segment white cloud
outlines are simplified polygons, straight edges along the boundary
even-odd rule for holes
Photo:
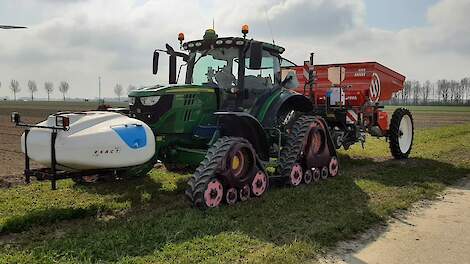
[[[150,84],[157,80],[151,73],[151,56],[154,49],[162,47],[167,42],[177,47],[176,34],[184,31],[188,40],[201,38],[205,29],[211,26],[213,17],[219,36],[240,35],[240,24],[248,23],[251,29],[250,37],[271,41],[271,34],[268,25],[267,16],[277,43],[287,48],[286,55],[299,63],[306,59],[310,51],[315,51],[319,63],[377,60],[412,78],[426,79],[449,78],[460,78],[470,74],[470,29],[469,24],[470,2],[463,0],[442,0],[429,9],[427,17],[429,23],[425,26],[392,31],[368,27],[364,22],[366,9],[362,0],[285,0],[193,1],[187,0],[173,1],[153,0],[136,2],[123,0],[79,0],[63,1],[51,0],[38,2],[30,0],[18,0],[18,16],[24,19],[30,15],[36,17],[27,31],[0,31],[0,80],[3,84],[0,90],[0,96],[10,95],[7,85],[12,77],[18,79],[24,89],[28,79],[35,79],[41,88],[43,81],[51,80],[57,83],[62,80],[67,80],[71,83],[70,96],[93,97],[97,95],[97,79],[100,74],[103,78],[103,87],[107,96],[112,96],[112,87],[118,82],[126,86],[130,84]],[[167,79],[162,66],[162,72],[158,80],[162,83]],[[20,95],[28,95],[25,88]],[[46,94],[40,88],[40,95]]]

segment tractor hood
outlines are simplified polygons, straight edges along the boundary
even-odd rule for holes
[[[197,125],[211,123],[212,113],[217,110],[217,94],[214,88],[207,85],[170,85],[166,86],[157,85],[149,87],[145,87],[129,93],[129,115],[146,123],[153,129],[156,134],[164,134],[185,133],[190,134]]]
[[[208,92],[213,93],[214,89],[208,86],[192,85],[170,85],[166,86],[160,85],[153,85],[155,86],[144,87],[130,92],[129,95],[130,98],[134,97],[143,97],[158,96],[162,96],[167,94],[171,94],[192,93],[190,94],[199,93],[206,93]]]

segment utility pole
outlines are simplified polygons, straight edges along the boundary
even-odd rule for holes
[[[99,83],[99,93],[98,104],[101,104],[101,77],[100,76],[98,77]]]

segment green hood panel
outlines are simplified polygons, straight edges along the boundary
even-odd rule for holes
[[[146,87],[129,92],[129,97],[142,97],[168,94],[191,93],[189,94],[210,93],[215,93],[214,89],[209,87],[196,85],[171,85],[167,86],[155,85],[156,86]]]

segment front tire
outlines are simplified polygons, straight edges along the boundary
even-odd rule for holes
[[[395,159],[407,159],[411,151],[414,137],[414,125],[412,116],[409,110],[405,108],[397,108],[394,112],[390,123],[389,136],[389,144],[391,153]]]

